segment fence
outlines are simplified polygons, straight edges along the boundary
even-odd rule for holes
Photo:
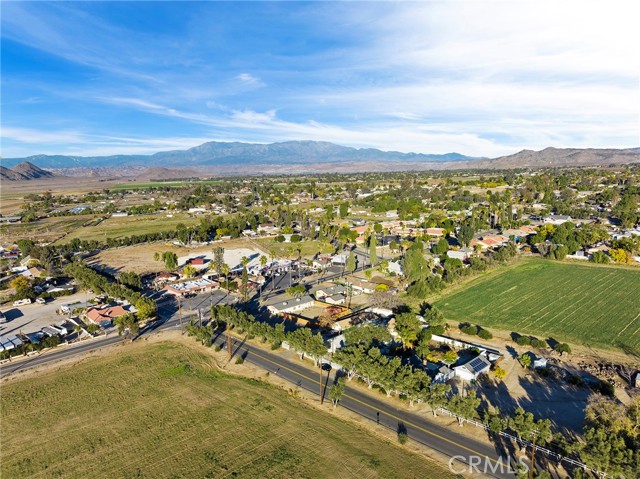
[[[590,471],[600,477],[605,478],[612,477],[601,471],[592,468],[583,463],[562,455],[540,446],[532,444],[531,442],[524,440],[506,432],[502,431],[497,434],[503,437],[509,438],[524,447],[534,447],[536,452],[539,452],[560,462],[565,462],[570,464],[575,467],[578,467],[586,471]],[[456,414],[440,406],[438,410],[443,413],[455,418],[463,422],[466,422],[485,430],[489,430],[488,426],[475,420],[456,415]]]

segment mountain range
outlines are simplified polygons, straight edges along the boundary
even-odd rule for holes
[[[601,166],[640,162],[640,148],[616,149],[601,149],[547,148],[541,151],[523,150],[515,154],[491,159],[466,156],[458,153],[437,154],[405,153],[367,148],[351,148],[327,142],[305,141],[290,141],[270,144],[255,144],[235,142],[210,142],[185,150],[166,151],[148,155],[121,155],[88,157],[59,155],[38,155],[25,158],[8,158],[2,160],[1,178],[8,180],[17,180],[49,177],[53,171],[56,175],[81,176],[129,176],[149,178],[169,178],[192,177],[209,174],[239,174],[310,173],[447,169],[503,169],[529,167]],[[11,171],[6,167],[15,165]]]

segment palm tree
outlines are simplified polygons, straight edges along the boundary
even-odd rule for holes
[[[229,291],[228,286],[228,276],[230,272],[230,268],[229,267],[226,263],[222,265],[220,273],[224,276],[225,279],[224,283],[226,284],[227,288],[225,288],[226,294],[227,296]]]

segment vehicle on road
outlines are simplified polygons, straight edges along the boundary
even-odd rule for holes
[[[32,300],[29,298],[24,298],[26,299],[17,300],[13,302],[13,306],[18,306],[30,304],[32,303]]]
[[[37,298],[36,301],[36,303],[41,304],[46,304],[46,299],[44,298]]]

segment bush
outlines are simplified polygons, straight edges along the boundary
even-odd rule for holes
[[[484,329],[479,329],[481,330],[477,333],[480,338],[488,340],[488,339],[492,339],[493,337],[492,333]]]
[[[222,349],[223,348],[219,345],[216,345],[214,349],[215,352],[220,352]]]
[[[408,440],[408,436],[406,433],[402,432],[401,432],[399,433],[398,434],[398,440],[400,444],[406,444]]]
[[[461,329],[462,332],[469,335],[477,335],[479,331],[477,326],[473,326],[469,325],[467,326],[463,326]]]
[[[275,242],[282,243],[285,241],[285,237],[283,235],[279,235],[274,238],[274,240]]]
[[[532,347],[542,349],[547,347],[547,345],[546,341],[537,339],[533,339],[532,341],[531,339],[531,345]]]
[[[240,356],[236,358],[235,364],[243,364],[244,362],[244,358],[241,356]]]
[[[432,334],[439,335],[443,334],[445,332],[445,328],[444,325],[434,325],[436,326],[432,326],[428,329],[430,330]]]
[[[282,343],[276,342],[275,342],[271,344],[271,350],[276,350],[280,348],[281,344]]]
[[[519,345],[523,346],[527,346],[531,345],[531,339],[527,336],[520,336],[514,341]]]
[[[302,238],[299,234],[292,234],[290,240],[293,243],[301,242]]]

